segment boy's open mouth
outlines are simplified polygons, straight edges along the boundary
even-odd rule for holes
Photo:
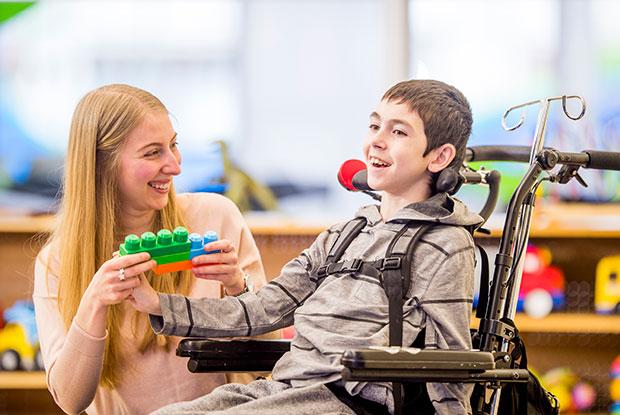
[[[382,168],[389,167],[391,164],[384,161],[376,157],[372,156],[370,157],[369,158],[369,163],[374,167],[378,168]]]

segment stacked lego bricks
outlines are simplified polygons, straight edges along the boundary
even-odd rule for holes
[[[157,265],[154,271],[158,275],[192,268],[192,259],[197,256],[217,252],[217,251],[204,251],[205,245],[218,239],[217,233],[212,231],[205,233],[204,236],[196,233],[188,234],[188,230],[182,227],[178,227],[172,232],[166,229],[162,229],[155,234],[151,232],[145,232],[139,237],[133,234],[127,236],[124,243],[120,245],[120,255],[128,255],[143,252],[147,252],[151,255],[151,259],[156,261]]]

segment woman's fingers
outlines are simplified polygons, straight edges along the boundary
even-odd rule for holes
[[[231,274],[195,274],[196,278],[199,278],[209,280],[214,280],[222,282],[226,282],[231,278]]]
[[[217,253],[200,255],[191,259],[194,266],[206,265],[215,264],[226,264],[237,265],[238,259],[236,253],[232,252],[228,253]]]
[[[223,274],[231,274],[236,273],[237,267],[233,265],[223,264],[217,264],[215,265],[209,265],[195,266],[191,269],[196,276],[202,275]]]
[[[150,254],[146,252],[141,253],[133,254],[115,257],[107,262],[108,268],[114,270],[118,270],[121,268],[128,268],[134,265],[142,263],[147,261],[151,258]]]
[[[217,241],[211,242],[205,245],[203,249],[207,252],[212,251],[220,251],[223,253],[228,253],[234,251],[235,248],[233,243],[229,240],[225,239],[222,239]]]

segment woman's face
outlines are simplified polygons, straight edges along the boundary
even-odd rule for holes
[[[150,111],[137,127],[129,133],[122,145],[120,158],[119,173],[119,185],[121,205],[123,214],[148,214],[165,207],[168,201],[168,195],[172,182],[172,178],[180,173],[181,156],[177,147],[176,135],[169,118],[168,114],[162,111]]]

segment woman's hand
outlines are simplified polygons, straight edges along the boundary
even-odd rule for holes
[[[237,253],[232,241],[224,239],[206,244],[203,249],[207,252],[219,250],[221,252],[202,255],[196,257],[192,259],[193,265],[192,271],[196,277],[221,281],[228,295],[235,295],[243,291],[245,284],[243,277],[244,273],[239,264]]]
[[[94,275],[82,298],[75,317],[76,324],[92,336],[101,337],[105,336],[107,323],[106,319],[108,306],[120,303],[131,295],[132,291],[141,284],[139,276],[156,266],[156,262],[150,259],[149,253],[139,253],[131,255],[121,256],[116,255],[111,259],[105,262]]]
[[[131,294],[128,298],[128,300],[137,311],[155,315],[162,315],[161,309],[159,295],[151,286],[145,276],[142,274],[138,277],[140,284],[138,287],[134,288]]]
[[[140,281],[139,276],[157,265],[155,261],[150,259],[150,254],[145,252],[122,256],[115,256],[103,264],[95,274],[85,292],[84,297],[92,304],[99,308],[120,303],[131,295],[133,289],[140,286]]]

